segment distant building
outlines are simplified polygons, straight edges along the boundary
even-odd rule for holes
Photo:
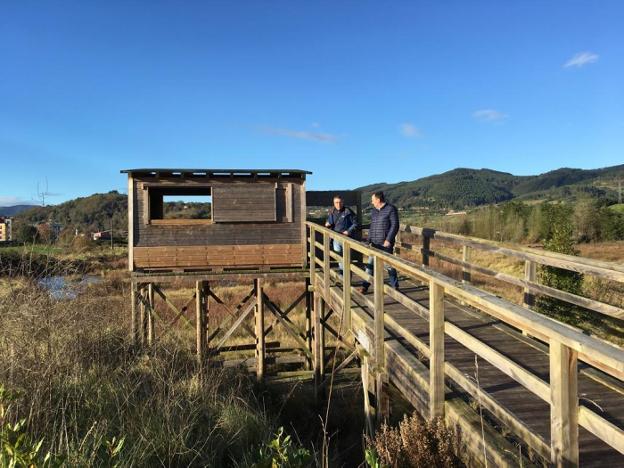
[[[12,219],[8,218],[0,217],[0,242],[8,242],[12,240]]]
[[[92,234],[92,239],[95,241],[111,240],[111,231],[109,230],[107,231],[101,231],[93,233]]]

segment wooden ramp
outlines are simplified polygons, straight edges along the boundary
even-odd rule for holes
[[[530,461],[552,463],[559,466],[624,466],[624,353],[622,349],[585,335],[578,330],[506,301],[486,292],[444,276],[428,268],[376,251],[317,226],[311,225],[310,267],[314,296],[314,316],[323,322],[330,313],[339,318],[345,340],[353,339],[362,356],[363,377],[370,381],[371,407],[379,419],[385,410],[386,385],[391,384],[426,417],[442,416],[461,428],[463,438],[475,461],[483,463],[484,445],[489,466],[517,466]],[[375,257],[376,274],[369,276],[359,266],[350,263],[351,250]],[[384,284],[383,270],[388,265],[398,268],[405,277],[399,293]],[[346,256],[340,257],[328,249],[330,237],[339,238],[344,244]],[[346,289],[331,260],[345,260]],[[365,296],[355,289],[363,277],[374,285]]]

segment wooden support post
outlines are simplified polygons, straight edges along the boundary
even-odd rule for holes
[[[471,283],[471,273],[469,267],[463,266],[462,269],[462,283]],[[471,251],[470,246],[464,245],[462,251],[462,260],[465,262],[471,262]]]
[[[375,411],[370,402],[370,398],[369,389],[370,385],[369,374],[369,361],[368,356],[364,354],[361,359],[361,376],[363,389],[364,409],[366,424],[367,435],[370,437],[374,436],[374,429],[375,427],[374,422]]]
[[[147,300],[148,304],[147,311],[147,344],[150,348],[154,343],[155,329],[155,325],[154,321],[155,317],[154,312],[154,294],[153,283],[149,283],[147,290]]]
[[[421,252],[422,256],[422,265],[427,266],[429,266],[429,258],[430,242],[430,238],[427,232],[423,228],[422,235],[422,248]]]
[[[322,298],[320,294],[314,291],[313,298],[313,310],[314,332],[314,351],[313,355],[314,361],[314,372],[315,392],[316,398],[321,394],[321,383],[324,378],[324,367],[323,363],[324,359],[322,332],[323,327],[321,322]]]
[[[323,293],[325,302],[330,300],[330,265],[331,259],[330,238],[327,232],[323,232],[323,275],[324,291]]]
[[[345,336],[350,331],[351,327],[351,247],[345,242],[343,245],[343,328],[345,331]]]
[[[319,348],[320,346],[320,374],[323,380],[325,379],[326,371],[326,361],[325,357],[326,339],[324,322],[327,316],[327,303],[325,300],[321,300],[320,315],[319,342],[320,341]]]
[[[206,337],[205,310],[205,305],[207,301],[206,290],[206,281],[196,281],[195,301],[196,305],[196,356],[199,363],[202,364],[206,353],[206,345],[207,341]]]
[[[578,466],[579,462],[578,391],[578,385],[577,352],[551,338],[549,351],[550,361],[551,416],[551,462],[558,467],[567,467]]]
[[[264,322],[264,307],[262,279],[258,278],[254,278],[254,289],[256,297],[255,318],[256,351],[256,376],[259,381],[264,380],[265,370],[265,360],[266,352],[265,345]]]
[[[529,260],[525,260],[525,281],[531,282],[535,282],[536,278],[536,262]],[[526,287],[524,289],[524,304],[526,307],[530,307],[534,306],[535,302],[535,296],[531,293],[530,288]]]
[[[209,334],[209,315],[210,297],[212,296],[212,292],[210,288],[210,283],[207,281],[205,281],[203,286],[204,292],[204,339],[205,347],[206,351],[209,351],[209,342],[208,338]]]
[[[306,277],[305,282],[305,335],[307,348],[311,356],[314,353],[312,339],[312,293],[310,290],[310,279]],[[313,364],[312,359],[308,358],[306,360],[306,370],[313,370]]]
[[[375,376],[376,417],[378,425],[386,415],[384,410],[385,404],[384,388],[385,370],[385,361],[384,344],[385,340],[384,317],[384,262],[382,258],[374,256],[374,269],[373,273],[374,277],[374,352]]]
[[[145,296],[145,289],[142,285],[139,291],[139,321],[140,333],[139,340],[141,346],[145,346],[147,340],[146,331],[147,319],[146,315]]]
[[[133,344],[137,345],[139,341],[138,331],[139,332],[137,308],[138,296],[137,282],[132,281],[131,286],[131,335]]]
[[[314,227],[310,225],[309,252],[309,257],[310,255],[309,262],[310,280],[313,290],[316,286],[316,253],[315,238],[316,236]]]
[[[430,280],[429,289],[429,320],[430,352],[429,369],[430,373],[429,402],[430,418],[444,417],[444,334],[444,291],[443,287]]]

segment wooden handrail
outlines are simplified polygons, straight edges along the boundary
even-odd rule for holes
[[[590,274],[620,282],[624,282],[624,265],[616,263],[564,254],[522,246],[512,245],[494,241],[444,232],[433,229],[407,225],[400,225],[399,232],[411,233],[425,238],[441,240],[476,249],[515,257],[519,259],[534,261],[539,264]]]
[[[624,431],[585,406],[579,406],[577,386],[577,360],[583,361],[624,382],[624,350],[594,337],[583,334],[580,330],[500,298],[488,292],[449,277],[433,269],[387,253],[308,221],[311,232],[322,234],[323,243],[316,242],[315,235],[309,237],[313,282],[319,286],[315,289],[330,303],[346,304],[345,297],[351,297],[351,281],[338,296],[330,287],[330,281],[338,279],[338,273],[330,269],[331,260],[346,261],[344,257],[330,250],[330,240],[338,240],[349,253],[355,251],[372,257],[376,268],[373,277],[355,265],[348,264],[348,271],[376,284],[374,300],[364,296],[358,297],[373,313],[374,358],[378,356],[375,365],[383,373],[384,326],[418,347],[429,358],[430,378],[428,385],[430,416],[435,417],[444,412],[444,376],[457,380],[459,373],[445,360],[443,335],[447,334],[546,401],[551,404],[551,458],[554,463],[578,462],[578,427],[582,426],[624,454]],[[550,384],[544,381],[502,354],[444,319],[444,296],[473,306],[484,313],[549,343],[550,369]],[[383,312],[383,294],[394,298],[409,309],[428,319],[430,324],[429,347]],[[430,287],[430,310],[384,284],[381,273],[384,266],[392,267]],[[525,260],[541,264],[552,264],[555,257],[536,258],[536,253],[520,252]],[[490,398],[489,403],[495,413],[512,422],[514,416]],[[473,395],[483,391],[461,379],[457,383]],[[520,285],[542,292],[543,286],[518,279]],[[596,264],[590,265],[583,259],[575,263],[582,264],[594,273],[605,266]],[[543,455],[545,447],[544,440],[534,437],[530,440]],[[515,427],[522,433],[527,434],[526,426],[519,419]],[[318,264],[321,275],[313,270]],[[465,267],[468,262],[462,261],[461,265]]]
[[[518,287],[522,287],[524,291],[524,304],[529,307],[534,305],[536,293],[561,300],[619,320],[624,320],[624,308],[537,283],[536,264],[545,265],[588,274],[618,282],[624,282],[624,266],[613,262],[608,262],[518,246],[513,246],[493,241],[457,235],[431,229],[405,225],[401,225],[400,232],[411,233],[422,237],[422,247],[408,242],[397,242],[397,248],[421,252],[423,265],[428,265],[430,256],[442,261],[462,267],[463,282],[470,282],[470,272],[479,273]],[[525,274],[524,279],[484,267],[470,260],[470,249],[505,255],[525,261]],[[436,239],[463,247],[462,260],[430,249],[430,239]]]
[[[413,276],[425,283],[431,281],[445,288],[446,293],[459,300],[466,300],[472,302],[484,312],[522,329],[535,336],[539,336],[548,340],[552,339],[563,342],[580,353],[591,365],[595,362],[602,362],[610,369],[605,371],[624,381],[624,350],[591,336],[587,336],[579,330],[533,311],[509,302],[481,289],[463,283],[440,273],[429,267],[422,266],[410,261],[371,247],[362,242],[358,241],[326,228],[310,222],[305,222],[308,226],[312,225],[315,231],[325,234],[331,239],[335,239],[347,244],[354,250],[370,256],[382,258],[385,264],[393,267],[405,274]]]

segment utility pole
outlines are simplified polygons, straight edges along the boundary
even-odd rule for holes
[[[113,235],[113,218],[111,215],[110,222],[110,241],[111,251],[113,254],[114,255]]]
[[[622,204],[622,182],[620,177],[618,180],[618,204]]]

